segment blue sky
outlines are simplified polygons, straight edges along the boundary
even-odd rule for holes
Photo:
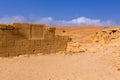
[[[0,23],[8,23],[16,21],[21,21],[37,23],[43,23],[57,25],[61,25],[59,24],[66,25],[74,25],[89,24],[94,25],[93,23],[100,25],[104,25],[106,23],[111,25],[112,24],[120,24],[120,0],[0,0]],[[86,21],[88,22],[85,22]],[[90,22],[91,21],[93,22]]]

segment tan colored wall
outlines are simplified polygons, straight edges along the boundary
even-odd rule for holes
[[[43,24],[32,24],[30,25],[31,29],[31,33],[30,31],[31,35],[31,38],[34,39],[44,39],[45,29],[45,25]]]
[[[3,57],[12,56],[16,56],[26,54],[36,54],[40,53],[45,54],[55,53],[61,51],[65,51],[67,47],[67,42],[69,42],[69,37],[67,36],[56,36],[55,33],[55,28],[47,28],[43,25],[34,24],[20,23],[14,23],[11,25],[7,25],[7,28],[3,29],[5,30],[0,30],[0,56]]]
[[[48,28],[47,29],[45,35],[44,34],[45,40],[49,40],[54,39],[55,35],[55,31],[56,29],[54,27],[50,28],[52,27]]]
[[[19,30],[20,34],[24,36],[26,39],[30,39],[30,24],[26,23],[12,23],[11,26],[15,27],[16,30]]]
[[[16,28],[14,29],[18,29],[22,35],[23,35],[27,38],[25,39],[43,39],[44,38],[45,28],[46,26],[43,24],[35,24],[21,23],[13,23],[10,25]]]
[[[0,29],[4,29],[9,25],[4,24],[0,24]]]
[[[4,41],[0,41],[0,50],[1,48],[0,52],[0,56],[15,56],[25,54],[36,54],[40,53],[45,54],[55,53],[61,51],[65,51],[67,47],[67,45],[68,39],[64,37],[57,37],[53,40],[13,40],[9,41],[5,40]]]

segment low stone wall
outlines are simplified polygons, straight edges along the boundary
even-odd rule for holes
[[[24,54],[36,54],[40,53],[45,54],[55,53],[61,51],[65,51],[67,46],[67,41],[68,43],[67,38],[66,40],[63,36],[62,38],[56,37],[55,39],[51,40],[14,40],[6,41],[8,40],[0,41],[0,50],[1,48],[0,52],[0,56],[16,56]]]

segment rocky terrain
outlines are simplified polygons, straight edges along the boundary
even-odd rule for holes
[[[102,27],[90,26],[76,27],[70,26],[72,27],[63,27],[57,26],[56,29],[56,35],[69,35],[72,39],[72,41],[68,43],[66,52],[59,52],[55,54],[43,55],[39,54],[35,55],[24,55],[17,57],[4,58],[0,58],[0,80],[119,80],[120,78],[120,28],[118,27]]]

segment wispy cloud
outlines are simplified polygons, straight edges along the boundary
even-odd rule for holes
[[[27,21],[25,17],[21,16],[13,16],[11,17],[5,16],[1,18],[0,19],[0,23],[3,23],[8,24],[14,22],[26,22]]]
[[[70,20],[66,21],[68,20],[55,20],[51,17],[37,18],[31,17],[33,18],[29,17],[31,18],[27,18],[23,16],[14,16],[10,17],[6,16],[1,18],[0,19],[0,23],[7,23],[8,24],[14,22],[21,22],[36,23],[40,23],[50,25],[56,25],[67,26],[71,26],[75,25],[73,26],[87,25],[92,25],[105,26],[109,26],[114,25],[114,22],[110,20],[103,21],[99,19],[94,19],[83,17],[81,17]]]

